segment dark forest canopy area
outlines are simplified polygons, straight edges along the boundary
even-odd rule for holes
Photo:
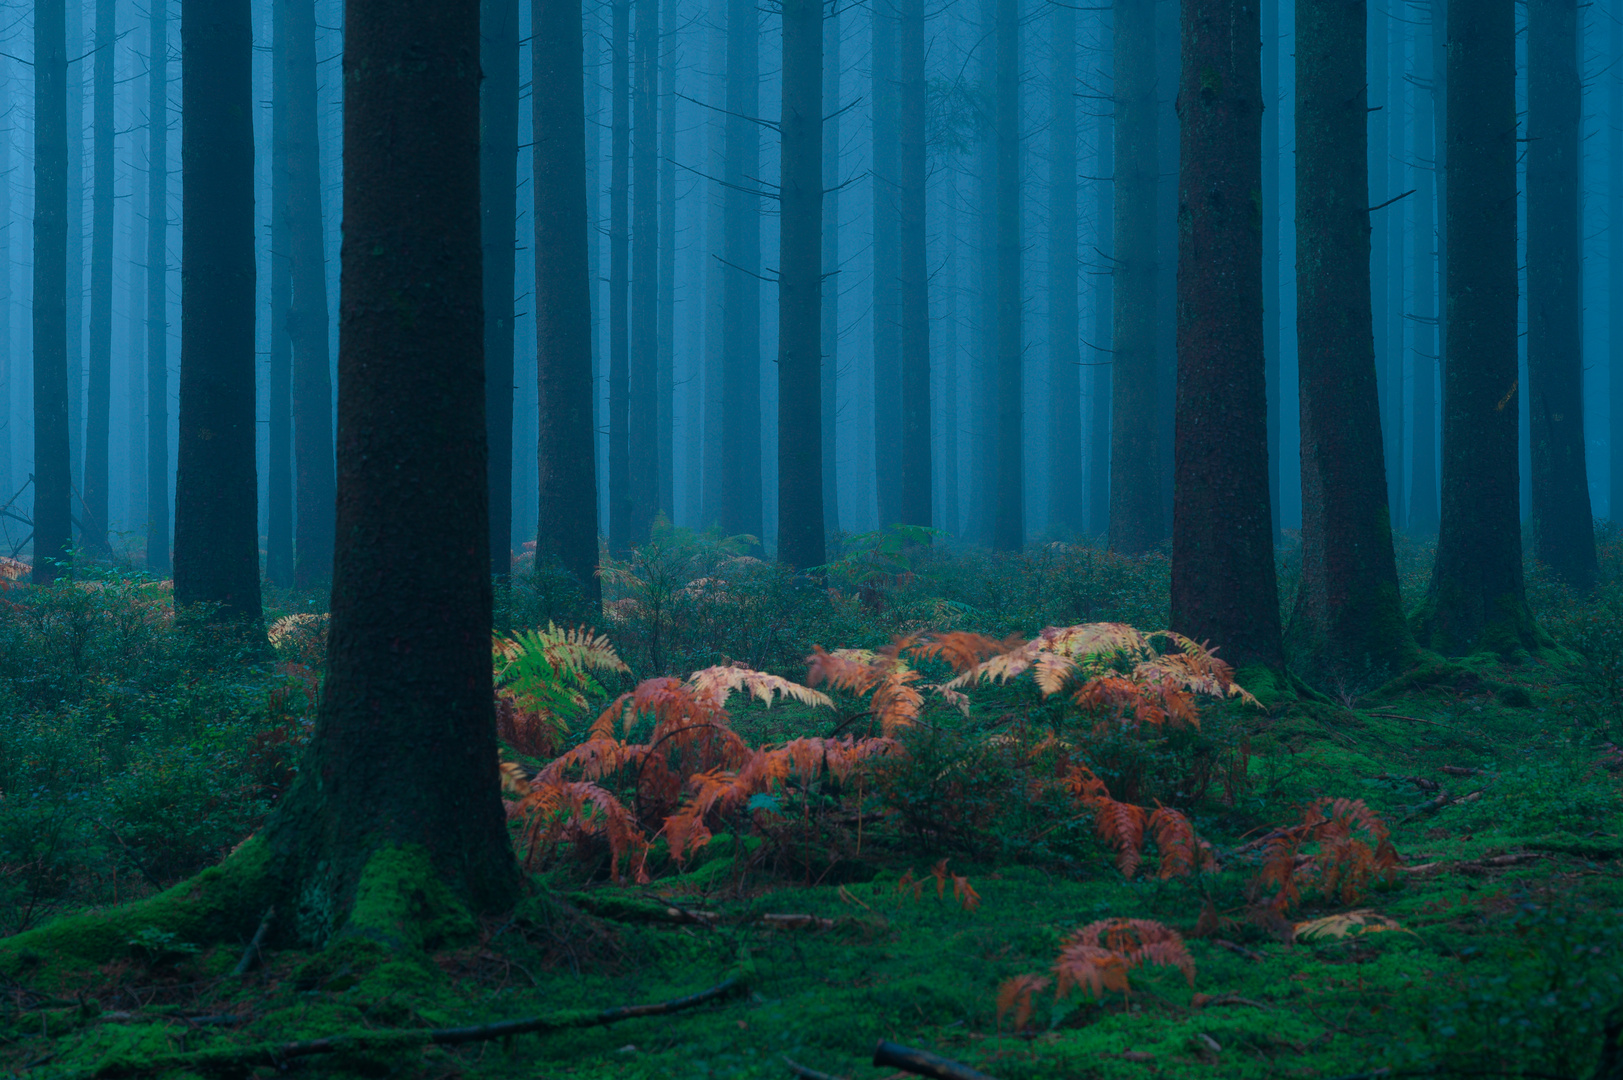
[[[921,0],[37,0],[0,21],[0,1073],[29,1080],[105,1077],[1046,1078],[1502,1077],[1623,1080],[1623,445],[1623,0],[1105,0],[926,4]]]

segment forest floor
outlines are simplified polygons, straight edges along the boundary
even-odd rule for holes
[[[793,1077],[790,1064],[853,1080],[904,1075],[869,1063],[880,1038],[929,1050],[999,1078],[1489,1075],[1603,1080],[1602,1035],[1623,1011],[1623,599],[1623,561],[1607,536],[1608,584],[1598,600],[1578,602],[1534,575],[1532,593],[1558,644],[1541,655],[1431,663],[1389,686],[1202,708],[1200,731],[1143,745],[1138,802],[1177,804],[1216,857],[1215,867],[1163,879],[1150,859],[1130,877],[1092,814],[1025,799],[1030,749],[1049,734],[1084,743],[1087,731],[1027,684],[981,687],[967,711],[930,707],[901,739],[907,759],[864,791],[808,784],[756,795],[710,843],[679,864],[652,847],[648,884],[612,880],[610,852],[583,834],[535,858],[522,905],[432,954],[267,951],[263,964],[235,978],[246,942],[204,947],[156,932],[131,938],[127,954],[89,970],[46,957],[0,981],[0,1070],[37,1080],[100,1075],[618,1078]],[[304,668],[260,665],[208,650],[164,612],[164,589],[114,569],[97,587],[8,592],[0,635],[0,933],[143,894],[181,880],[253,831],[285,784],[309,712]],[[781,580],[687,537],[682,560],[626,563],[605,629],[640,676],[733,659],[801,681],[812,644],[878,647],[893,633],[967,625],[993,635],[1108,619],[1162,625],[1166,563],[1051,550],[998,566],[968,557],[897,567],[912,556],[870,541],[844,599],[804,615],[803,582]],[[1389,873],[1301,879],[1301,898],[1281,904],[1264,871],[1276,836],[1324,798],[1361,800],[1385,825],[1401,862]],[[679,1012],[495,1040],[291,1056],[288,1044],[322,1037],[437,1029],[680,998],[743,972],[742,990]],[[1150,920],[1179,932],[1193,968],[1144,964],[1057,996],[1055,963],[1079,927],[1106,919]],[[829,734],[837,726],[822,708],[733,701],[730,725],[752,747]],[[562,604],[539,577],[501,612],[510,627],[542,625]],[[559,744],[576,746],[604,701],[610,686]],[[312,611],[310,598],[273,594],[278,614]],[[1290,849],[1299,869],[1330,839]],[[1410,552],[1406,592],[1413,592],[1424,553]]]

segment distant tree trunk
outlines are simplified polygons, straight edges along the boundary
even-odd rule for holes
[[[1446,310],[1448,290],[1448,186],[1446,179],[1449,161],[1448,138],[1448,78],[1447,51],[1450,0],[1431,0],[1431,52],[1433,64],[1432,98],[1434,113],[1434,170],[1436,213],[1436,250],[1438,302],[1437,353],[1441,385],[1446,389],[1446,365],[1448,353],[1448,320]],[[1439,522],[1441,496],[1439,492]]]
[[[1422,37],[1415,42],[1416,109],[1414,119],[1414,160],[1420,164],[1413,224],[1415,262],[1413,300],[1413,425],[1408,528],[1417,535],[1435,534],[1438,520],[1436,470],[1436,378],[1438,357],[1437,252],[1438,242],[1434,201],[1443,177],[1440,168],[1424,169],[1424,162],[1436,160],[1436,113],[1433,106],[1440,74],[1435,69],[1430,41]]]
[[[897,186],[898,279],[900,306],[900,460],[898,520],[905,524],[929,527],[933,522],[930,324],[926,221],[926,124],[925,17],[924,0],[900,0],[898,46],[899,104]]]
[[[940,375],[940,408],[937,422],[941,435],[940,467],[936,471],[940,495],[935,504],[935,526],[951,536],[958,537],[960,530],[959,493],[959,411],[958,396],[962,253],[959,233],[961,198],[959,188],[961,171],[956,149],[946,153],[945,197],[942,207],[945,219],[942,226],[945,257],[942,271],[946,278],[937,294],[940,298],[942,335],[936,353],[939,358],[935,366]]]
[[[1270,505],[1273,541],[1276,546],[1282,542],[1280,467],[1281,394],[1280,363],[1282,300],[1280,285],[1280,203],[1279,199],[1280,143],[1279,12],[1281,0],[1262,0],[1262,48],[1263,132],[1261,206],[1262,210],[1263,262],[1264,352],[1268,402],[1267,407]]]
[[[170,569],[169,433],[168,404],[168,345],[167,156],[168,54],[166,0],[149,0],[148,198],[147,211],[147,295],[146,299],[147,357],[147,522],[146,567],[150,573],[163,574]]]
[[[255,265],[254,261],[252,35],[249,0],[182,0],[182,165],[183,169],[182,352],[176,494],[175,605],[216,604],[218,617],[253,627],[261,618],[257,531],[255,379]]]
[[[34,173],[35,195],[32,322],[34,402],[34,502],[33,579],[36,584],[49,584],[68,572],[72,539],[67,354],[67,172],[68,148],[66,21],[63,0],[40,0],[34,6]]]
[[[1416,652],[1404,622],[1387,508],[1386,476],[1370,307],[1370,220],[1367,173],[1367,91],[1361,44],[1366,31],[1365,0],[1299,0],[1296,9],[1296,176],[1299,357],[1303,519],[1301,581],[1288,631],[1295,665],[1321,682],[1372,686],[1387,680],[1412,659]]]
[[[996,78],[995,82],[997,262],[996,437],[996,486],[993,548],[1003,551],[1018,551],[1024,544],[1024,519],[1022,278],[1021,274],[1022,238],[1020,206],[1019,27],[1019,0],[996,0]]]
[[[0,228],[0,418],[10,419],[12,415],[13,381],[17,366],[12,329],[12,228],[12,141],[9,131],[6,138],[0,138],[0,222],[8,223],[6,228]],[[8,499],[15,491],[13,468],[12,428],[8,421],[0,432],[0,489]],[[12,98],[8,81],[0,80],[0,114],[10,114]]]
[[[1156,346],[1158,438],[1159,464],[1155,475],[1160,488],[1162,532],[1159,541],[1166,542],[1173,511],[1175,421],[1178,368],[1177,336],[1178,254],[1180,242],[1179,207],[1179,162],[1181,131],[1176,107],[1181,67],[1180,0],[1156,0],[1156,95],[1159,111],[1157,125],[1159,193],[1156,218],[1157,312]]]
[[[300,587],[311,588],[329,580],[332,574],[335,489],[327,284],[317,106],[316,20],[314,0],[293,0],[289,5],[289,121],[287,150],[290,199],[288,206],[293,285],[290,336],[294,353],[292,379],[296,489],[295,580]]]
[[[1115,103],[1097,112],[1095,185],[1096,197],[1094,244],[1099,260],[1105,264],[1093,278],[1092,348],[1085,354],[1091,373],[1091,416],[1088,454],[1089,532],[1096,537],[1108,538],[1109,526],[1114,352],[1112,322],[1115,301],[1114,250],[1115,164],[1114,150],[1116,107]],[[1100,84],[1112,85],[1115,69],[1115,30],[1109,13],[1101,12],[1100,45],[1098,60]]]
[[[783,9],[781,144],[778,394],[779,418],[778,550],[780,563],[802,569],[826,562],[822,500],[821,399],[821,256],[823,220],[822,119],[823,33],[821,0],[784,0]],[[928,431],[923,438],[928,453]]]
[[[1608,323],[1610,431],[1609,462],[1610,466],[1609,517],[1614,524],[1623,524],[1623,271],[1623,171],[1623,72],[1610,72],[1608,140],[1609,169],[1608,286]],[[1613,18],[1609,34],[1610,56],[1623,56],[1623,20]]]
[[[632,508],[630,541],[645,543],[658,506],[660,464],[658,454],[658,264],[659,260],[658,181],[658,61],[659,45],[658,0],[635,0],[632,186],[632,258],[628,408],[629,494]]]
[[[871,72],[872,160],[872,374],[875,489],[879,528],[885,528],[902,520],[902,480],[901,363],[903,320],[900,278],[900,108],[896,0],[874,0],[871,6],[872,44]]]
[[[1527,354],[1531,429],[1533,538],[1536,556],[1562,581],[1584,595],[1593,591],[1599,578],[1585,456],[1582,320],[1583,297],[1580,199],[1582,82],[1579,66],[1578,0],[1528,0],[1527,289],[1528,315]]]
[[[823,283],[821,313],[822,324],[821,437],[824,527],[831,536],[840,530],[836,430],[839,355],[840,229],[840,204],[841,122],[836,114],[841,107],[841,37],[843,22],[838,6],[824,20],[824,97],[823,150],[824,222],[822,240]]]
[[[1389,502],[1393,530],[1407,529],[1404,462],[1405,444],[1405,311],[1408,233],[1405,227],[1406,202],[1394,204],[1382,211],[1382,226],[1387,232],[1387,265],[1383,272],[1388,316],[1384,332],[1388,336],[1386,385],[1391,402],[1383,415],[1390,417],[1390,431],[1386,433]],[[1404,172],[1412,156],[1408,138],[1413,115],[1405,111],[1405,47],[1401,28],[1389,34],[1387,113],[1389,151],[1386,162],[1386,196],[1372,203],[1403,196]],[[1389,21],[1400,18],[1395,11],[1388,15]]]
[[[971,447],[971,503],[967,513],[966,531],[973,542],[991,546],[995,535],[997,472],[998,217],[997,213],[998,145],[992,95],[997,69],[997,51],[995,47],[997,0],[981,0],[979,13],[978,80],[980,91],[976,147],[977,269],[974,343],[970,351],[970,391],[968,398],[973,407],[968,418]]]
[[[1364,226],[1371,250],[1362,276],[1369,284],[1375,369],[1377,373],[1379,421],[1387,472],[1383,490],[1388,492],[1389,522],[1397,520],[1391,499],[1401,487],[1394,483],[1402,452],[1394,452],[1395,419],[1392,408],[1391,366],[1389,328],[1392,319],[1385,282],[1390,266],[1390,235],[1385,225],[1391,207],[1366,217]],[[1377,0],[1375,4],[1366,3],[1365,62],[1359,66],[1364,73],[1359,85],[1374,108],[1366,113],[1367,152],[1364,156],[1366,207],[1384,202],[1395,193],[1388,191],[1388,162],[1395,150],[1391,144],[1394,112],[1390,90],[1386,5]],[[1298,3],[1297,71],[1301,71],[1303,61],[1299,37],[1304,8]],[[1303,218],[1302,204],[1297,202],[1297,217]],[[1310,509],[1304,504],[1304,524]],[[1302,97],[1298,75],[1298,101]],[[1298,324],[1302,320],[1298,299]],[[1298,144],[1298,165],[1300,169],[1300,148]]]
[[[627,554],[635,537],[630,473],[629,420],[629,335],[628,312],[629,286],[630,50],[631,0],[612,0],[611,64],[612,80],[609,240],[610,256],[608,315],[610,348],[608,381],[609,473],[609,540],[612,553]]]
[[[516,265],[517,141],[520,83],[519,60],[519,9],[517,0],[481,0],[481,66],[485,77],[481,87],[480,217],[483,252],[485,395],[489,456],[490,550],[492,573],[505,578],[511,568],[513,528],[514,310]],[[578,181],[584,190],[584,175]]]
[[[1260,194],[1261,112],[1260,24],[1257,6],[1244,0],[1182,0],[1181,122],[1177,340],[1178,357],[1176,471],[1171,600],[1173,629],[1220,648],[1225,659],[1238,668],[1257,665],[1280,671],[1283,665],[1268,486],[1266,389],[1262,333],[1261,222],[1253,200]]]
[[[656,392],[657,434],[656,443],[658,508],[668,521],[676,522],[673,437],[676,232],[676,97],[675,93],[677,8],[676,0],[663,0],[660,46],[660,140],[659,185],[657,337],[658,345]]]
[[[720,525],[727,511],[723,455],[724,412],[723,390],[726,368],[726,305],[729,297],[726,282],[732,271],[721,261],[726,257],[727,189],[717,182],[706,185],[706,253],[704,277],[705,329],[701,523],[706,528]],[[707,43],[710,101],[721,109],[727,98],[727,59],[728,37],[726,30],[728,0],[707,0],[707,15],[710,24]],[[709,177],[722,177],[726,172],[728,127],[722,114],[706,110]]]
[[[87,65],[84,56],[87,42],[83,24],[84,3],[76,2],[68,4],[66,30],[69,59],[67,82],[68,119],[67,202],[68,253],[67,258],[67,355],[70,456],[70,516],[74,518],[74,533],[77,539],[81,531],[78,518],[82,513],[82,489],[84,458],[85,343],[84,338],[84,218],[85,199],[84,108]]]
[[[730,185],[725,191],[725,295],[722,444],[723,530],[730,535],[762,536],[760,317],[760,196],[755,192],[760,174],[760,133],[753,119],[759,115],[759,14],[754,0],[728,0],[726,160],[723,179]]]
[[[1154,549],[1166,536],[1161,485],[1158,336],[1157,202],[1159,189],[1158,118],[1155,60],[1155,0],[1117,0],[1114,42],[1115,81],[1113,294],[1114,304],[1110,478],[1110,545],[1113,551],[1137,556]]]
[[[115,121],[113,106],[116,21],[114,0],[96,0],[95,56],[93,63],[93,155],[92,236],[87,413],[83,491],[84,509],[81,532],[83,546],[93,555],[110,556],[107,533],[109,502],[109,459],[111,379]]]
[[[582,6],[578,0],[536,0],[532,17],[534,133],[535,295],[539,415],[539,513],[536,559],[554,558],[574,576],[595,608],[599,601],[598,560],[598,483],[595,471],[591,339],[591,281],[588,268],[588,221]]]
[[[1051,9],[1053,44],[1049,164],[1049,287],[1050,424],[1052,443],[1049,468],[1049,531],[1070,537],[1082,532],[1085,493],[1082,471],[1080,332],[1078,276],[1076,69],[1076,18],[1074,8],[1056,6]]]
[[[291,17],[287,0],[279,0],[273,7],[271,182],[271,289],[268,394],[268,495],[266,577],[271,583],[285,588],[294,582],[292,431],[292,346],[290,332],[293,297],[290,222],[291,185],[288,148],[290,129],[290,97],[293,78],[289,42]]]
[[[479,199],[479,0],[350,0],[346,3],[343,287],[340,346],[338,534],[327,679],[307,764],[265,835],[289,894],[324,897],[326,905],[299,907],[290,936],[318,943],[345,929],[408,936],[411,926],[355,926],[349,919],[359,886],[450,899],[449,907],[489,911],[508,906],[518,894],[518,875],[500,804],[489,660],[491,605],[483,384]],[[396,882],[405,865],[439,880]],[[377,717],[386,716],[395,738],[377,739]]]
[[[1516,164],[1514,0],[1477,0],[1449,11],[1447,66],[1449,112],[1446,130],[1448,263],[1445,281],[1446,343],[1441,512],[1437,553],[1429,593],[1416,622],[1417,639],[1446,655],[1537,647],[1539,636],[1525,598],[1518,507]]]

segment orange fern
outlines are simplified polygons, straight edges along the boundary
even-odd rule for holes
[[[997,1017],[1000,1027],[1007,1016],[1012,1016],[1012,1029],[1016,1031],[1024,1030],[1033,1015],[1033,996],[1051,984],[1047,977],[1033,974],[1024,974],[1005,980],[1000,986],[997,1001]]]
[[[1110,919],[1089,924],[1073,934],[1067,941],[1053,969],[1057,979],[1056,995],[1063,997],[1073,988],[1081,988],[1102,999],[1106,991],[1130,994],[1130,973],[1133,969],[1148,966],[1174,967],[1183,973],[1190,986],[1194,985],[1195,965],[1178,932],[1158,922],[1133,919]]]
[[[1258,892],[1273,890],[1268,906],[1282,913],[1300,901],[1303,887],[1310,887],[1345,904],[1356,903],[1376,876],[1391,882],[1401,859],[1390,839],[1390,829],[1383,820],[1361,800],[1334,799],[1325,797],[1302,809],[1302,822],[1271,834],[1262,845],[1263,863],[1255,882]],[[1306,844],[1317,844],[1316,851],[1305,857],[1301,851]]]

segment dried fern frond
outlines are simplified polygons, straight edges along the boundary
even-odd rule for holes
[[[629,859],[635,877],[640,883],[647,880],[645,861],[648,842],[631,813],[615,796],[598,785],[587,781],[547,782],[538,777],[530,784],[530,793],[518,804],[517,813],[528,818],[526,864],[530,865],[564,839],[600,834],[608,841],[611,854],[611,873],[615,881],[620,880],[622,859]]]
[[[1117,864],[1124,876],[1131,879],[1142,862],[1142,852],[1147,816],[1145,808],[1111,799],[1107,795],[1098,797],[1094,802],[1096,832],[1103,841],[1115,848],[1118,854]]]
[[[923,698],[916,684],[921,677],[898,654],[909,645],[905,639],[886,650],[837,650],[831,654],[816,646],[808,661],[808,683],[814,687],[826,681],[833,689],[846,691],[858,696],[871,693],[869,705],[885,736],[892,737],[898,730],[914,723],[922,711]]]
[[[775,697],[792,699],[809,706],[830,708],[834,705],[827,695],[781,677],[751,669],[741,664],[715,666],[691,673],[686,683],[697,696],[712,702],[717,707],[724,706],[732,693],[741,690],[747,691],[751,697],[770,706]]]
[[[1160,863],[1157,876],[1161,879],[1189,876],[1200,870],[1209,868],[1215,863],[1209,845],[1199,838],[1188,818],[1178,811],[1158,804],[1156,809],[1149,817],[1147,828],[1154,839],[1160,855]]]
[[[997,1019],[1000,1027],[1007,1016],[1012,1018],[1012,1028],[1016,1031],[1024,1030],[1033,1015],[1033,996],[1050,986],[1050,981],[1047,977],[1033,974],[1024,974],[1007,979],[1000,985],[997,1000]]]
[[[1133,969],[1146,966],[1172,967],[1182,971],[1190,986],[1194,985],[1195,965],[1178,932],[1158,922],[1134,919],[1111,919],[1091,923],[1076,932],[1069,938],[1053,968],[1058,981],[1057,994],[1063,997],[1072,987],[1085,988],[1097,998],[1108,990],[1125,994],[1130,992],[1129,974]]]
[[[32,573],[32,567],[27,563],[10,557],[0,556],[0,579],[8,581],[18,581]]]

